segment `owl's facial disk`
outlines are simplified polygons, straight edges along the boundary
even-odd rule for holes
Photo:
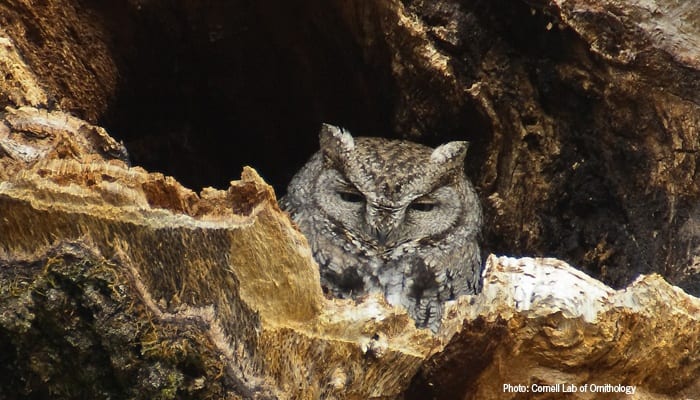
[[[317,203],[332,220],[359,240],[380,247],[393,247],[398,244],[441,234],[457,224],[463,211],[461,203],[458,183],[434,188],[429,186],[423,191],[419,190],[400,199],[394,193],[376,192],[371,184],[359,187],[343,176],[338,170],[330,169],[322,172],[316,188]]]
[[[375,246],[389,248],[405,242],[433,237],[445,233],[462,219],[465,194],[463,163],[467,148],[467,142],[450,142],[434,149],[415,143],[404,141],[362,137],[354,138],[344,129],[324,124],[319,135],[324,166],[313,191],[317,204],[343,231],[351,234],[357,239]]]

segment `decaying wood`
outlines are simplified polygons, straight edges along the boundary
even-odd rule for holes
[[[56,107],[94,122],[105,111],[110,97],[114,92],[118,79],[115,60],[109,48],[109,36],[100,22],[100,18],[92,12],[91,8],[77,2],[65,0],[51,0],[39,3],[31,0],[7,0],[0,5],[0,67],[3,73],[0,77],[0,92],[3,100],[2,108],[8,105],[46,106],[52,109]]]
[[[121,354],[120,364],[96,365],[97,371],[79,377],[100,386],[92,394],[112,389],[116,395],[142,390],[136,381],[119,382],[105,378],[113,367],[118,376],[157,375],[151,391],[182,391],[205,398],[226,393],[243,398],[310,398],[336,392],[363,398],[375,396],[396,396],[407,386],[422,357],[436,342],[429,333],[415,330],[404,313],[392,310],[375,298],[361,305],[323,300],[317,270],[304,239],[277,206],[274,194],[250,168],[245,170],[241,181],[233,182],[229,191],[208,191],[200,197],[160,174],[150,174],[139,168],[128,169],[124,162],[81,162],[71,159],[48,159],[5,179],[0,188],[3,217],[0,229],[4,287],[13,287],[2,300],[5,315],[17,315],[3,327],[7,335],[28,334],[28,338],[70,334],[85,344],[66,355],[60,345],[32,348],[30,343],[22,343],[23,354],[10,366],[16,380],[50,364],[35,362],[34,352],[49,351],[48,358],[63,358],[46,373],[47,383],[9,393],[19,395],[45,391],[68,394],[83,390],[58,367],[80,362],[93,351],[105,351],[104,357],[117,354],[125,346],[132,350]],[[55,315],[42,313],[45,295],[57,299]],[[124,327],[111,320],[123,314]],[[118,331],[102,331],[108,322]],[[65,321],[64,314],[81,314]],[[150,360],[139,361],[145,351]],[[25,323],[19,331],[18,319]],[[90,132],[82,129],[76,136]]]
[[[555,259],[488,257],[482,293],[449,303],[440,333],[416,330],[404,310],[391,308],[378,296],[355,302],[325,299],[306,241],[278,208],[273,190],[250,167],[226,190],[190,191],[171,177],[127,165],[125,149],[102,128],[73,116],[77,114],[93,122],[104,108],[116,82],[115,63],[107,49],[104,28],[72,0],[33,3],[17,0],[0,6],[0,89],[3,108],[0,142],[0,397],[106,398],[455,399],[556,399],[564,387],[588,388],[565,396],[583,399],[623,398],[606,390],[630,388],[638,400],[700,398],[700,301],[655,274],[641,275],[628,286],[617,291]],[[697,10],[677,2],[529,1],[524,14],[506,14],[498,3],[439,1],[330,2],[328,7],[343,24],[330,27],[323,18],[317,22],[321,30],[347,28],[369,63],[387,62],[398,91],[392,125],[415,138],[438,126],[464,127],[464,113],[481,115],[490,135],[477,141],[478,182],[488,213],[487,246],[522,253],[555,252],[586,264],[587,269],[618,285],[641,272],[660,272],[691,289],[696,286],[700,239],[698,168],[699,72]],[[526,52],[518,47],[518,38],[508,38],[496,19],[507,25],[541,29]],[[41,31],[42,21],[59,21],[55,30]],[[535,391],[553,385],[559,392]]]
[[[0,86],[4,98],[13,104],[22,104],[34,106],[38,106],[47,103],[47,96],[45,92],[41,87],[37,78],[30,68],[26,65],[13,41],[4,30],[0,30],[0,70],[4,72],[0,78]]]
[[[605,392],[607,385],[634,390],[636,398],[666,398],[665,394],[694,397],[700,382],[700,327],[697,323],[700,313],[700,301],[667,283],[658,275],[642,276],[626,289],[615,291],[556,259],[518,259],[491,256],[487,261],[483,294],[470,299],[462,299],[447,311],[453,313],[449,321],[457,332],[441,352],[431,356],[424,365],[412,388],[417,392],[439,398],[501,399],[522,398],[522,393],[504,391],[504,385],[521,385],[529,389],[529,398],[549,398],[604,399],[619,396],[612,392]],[[555,393],[536,393],[533,384],[539,387],[563,384]],[[579,388],[588,384],[588,392],[562,393],[564,387],[572,385]],[[478,374],[465,373],[473,365],[479,365]],[[685,393],[682,388],[696,387]],[[486,351],[476,353],[475,347]]]
[[[678,394],[696,382],[700,367],[700,302],[654,276],[641,278],[626,290],[615,291],[559,261],[489,257],[481,295],[464,297],[449,307],[439,336],[414,328],[405,311],[389,308],[381,298],[370,297],[359,303],[324,299],[320,289],[318,272],[304,238],[278,208],[271,188],[250,168],[226,191],[208,190],[198,196],[171,179],[116,160],[108,162],[96,146],[78,146],[82,140],[97,140],[80,129],[74,147],[96,151],[90,163],[69,158],[40,160],[0,183],[0,266],[3,336],[11,341],[14,356],[4,365],[9,380],[31,382],[25,386],[2,385],[5,396],[35,395],[39,393],[132,395],[246,398],[401,398],[515,398],[515,394],[503,393],[503,384],[624,384],[644,393]],[[91,366],[75,376],[69,366],[78,363]],[[24,146],[32,146],[35,137],[18,136]]]
[[[693,258],[699,238],[679,233],[685,223],[696,224],[700,189],[698,177],[700,105],[698,87],[700,73],[696,42],[700,41],[696,9],[688,4],[670,1],[531,1],[506,5],[500,2],[414,1],[407,7],[419,29],[427,33],[417,45],[421,50],[399,46],[396,52],[411,71],[431,70],[406,84],[425,89],[425,77],[435,77],[431,83],[443,97],[439,102],[473,105],[491,126],[481,154],[477,144],[470,149],[473,162],[481,162],[475,175],[487,209],[486,243],[493,251],[553,255],[572,261],[600,279],[622,288],[639,274],[657,272],[697,295],[698,275]],[[456,113],[446,106],[422,108],[421,121],[454,120],[469,107],[459,107]],[[439,67],[425,67],[419,55],[437,48],[435,59],[449,59]],[[420,123],[402,118],[400,123],[420,127]],[[474,123],[463,128],[467,132],[480,127]]]

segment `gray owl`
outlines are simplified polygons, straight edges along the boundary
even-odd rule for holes
[[[280,202],[309,240],[315,259],[320,266],[321,282],[325,290],[340,298],[354,298],[375,292],[383,293],[389,304],[404,306],[419,327],[429,327],[435,332],[440,324],[443,303],[460,295],[477,293],[481,288],[481,258],[477,241],[482,223],[481,208],[473,186],[465,177],[463,165],[467,147],[467,142],[451,142],[433,149],[413,142],[367,137],[353,138],[345,129],[323,123],[320,133],[320,149],[295,176],[289,185],[287,194]]]

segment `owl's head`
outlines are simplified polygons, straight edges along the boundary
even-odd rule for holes
[[[348,132],[335,126],[323,124],[320,134],[320,144],[324,164],[313,191],[317,205],[334,222],[358,240],[380,247],[389,248],[408,241],[432,238],[448,234],[457,226],[463,226],[466,213],[480,213],[477,199],[472,187],[465,177],[463,165],[468,145],[463,141],[450,142],[433,149],[429,147],[406,141],[364,137],[353,138]]]

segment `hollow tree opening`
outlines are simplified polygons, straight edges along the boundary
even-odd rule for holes
[[[18,6],[3,13],[3,26],[16,34],[27,59],[54,95],[46,104],[101,124],[126,143],[135,164],[173,176],[195,190],[206,186],[225,187],[246,164],[254,166],[282,194],[289,179],[317,148],[316,130],[322,121],[343,125],[356,134],[409,138],[432,145],[452,139],[470,140],[467,173],[475,183],[486,211],[484,241],[487,252],[517,255],[556,256],[619,288],[641,273],[661,272],[673,282],[697,293],[698,189],[698,68],[691,48],[685,48],[683,32],[693,32],[690,25],[663,40],[645,34],[644,24],[656,24],[662,34],[675,26],[660,14],[638,14],[621,7],[611,14],[578,11],[552,3],[494,1],[329,2],[310,0],[294,3],[233,1],[178,2],[152,1],[104,2],[62,2],[61,17],[48,29],[31,16],[56,13],[53,3],[37,2],[30,11]]]
[[[459,138],[473,142],[466,162],[488,214],[484,238],[488,251],[510,255],[555,255],[607,282],[622,287],[641,272],[660,272],[671,282],[697,294],[700,282],[700,52],[696,9],[682,2],[508,1],[310,1],[293,5],[131,0],[111,3],[84,0],[8,0],[0,3],[0,327],[8,385],[0,384],[0,396],[515,398],[502,390],[502,383],[568,381],[638,384],[641,396],[698,397],[698,302],[654,274],[643,277],[618,292],[554,259],[488,257],[484,292],[452,303],[439,337],[417,330],[401,310],[384,307],[379,298],[359,302],[325,301],[315,278],[319,273],[299,232],[281,212],[271,189],[251,168],[229,190],[204,190],[199,197],[174,179],[131,167],[115,158],[123,153],[103,134],[98,121],[145,155],[167,155],[148,169],[171,173],[194,189],[238,178],[241,165],[256,157],[254,166],[279,187],[316,148],[317,122],[326,121],[349,127],[354,133],[402,136],[432,144]],[[76,381],[71,365],[84,365]]]
[[[112,50],[118,62],[120,74],[119,86],[102,121],[115,135],[125,141],[135,164],[172,175],[186,185],[196,189],[207,186],[225,188],[245,164],[255,167],[281,194],[292,175],[318,145],[315,133],[322,121],[335,121],[352,129],[387,135],[392,100],[391,80],[386,65],[366,63],[358,45],[336,24],[326,19],[333,19],[333,10],[321,3],[293,5],[280,2],[274,6],[240,1],[170,2],[155,1],[136,5],[125,2],[118,6],[91,5],[110,29]],[[321,26],[315,13],[323,13]]]

